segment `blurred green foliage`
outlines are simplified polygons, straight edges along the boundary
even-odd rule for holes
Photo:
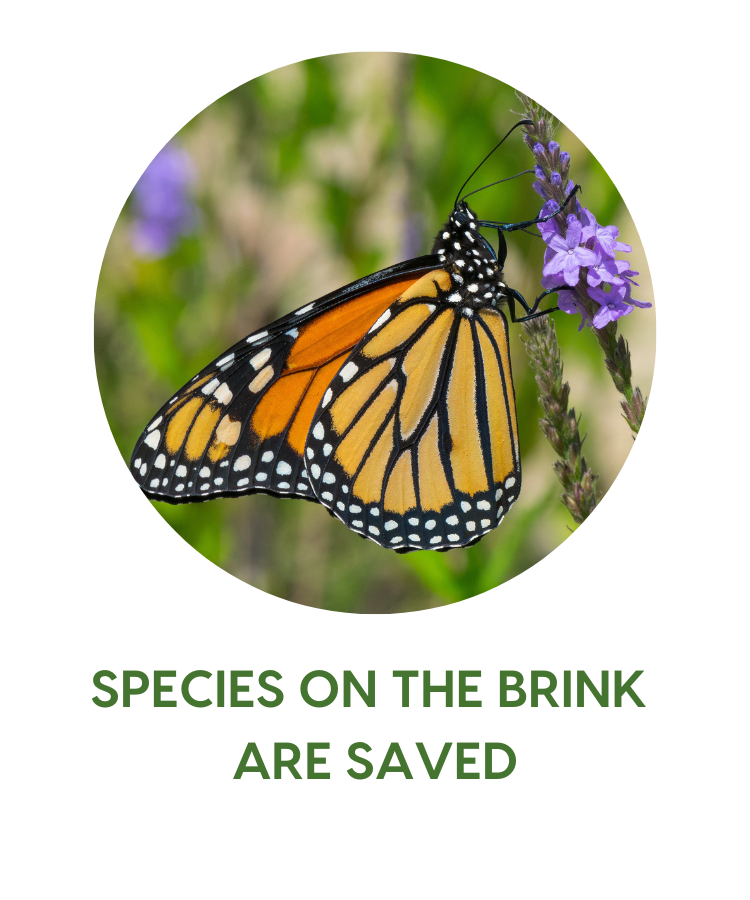
[[[162,259],[138,259],[131,246],[132,206],[127,202],[114,230],[102,268],[96,306],[95,351],[100,388],[109,423],[124,460],[153,412],[200,368],[247,333],[326,292],[404,258],[428,252],[461,183],[516,119],[511,111],[521,108],[512,88],[474,70],[432,58],[394,54],[347,54],[302,62],[244,84],[199,114],[173,139],[190,153],[197,172],[193,191],[200,213],[197,228]],[[409,611],[461,600],[493,588],[535,564],[569,536],[574,524],[559,501],[559,487],[551,467],[554,457],[539,430],[535,385],[518,336],[512,348],[525,488],[504,524],[473,547],[444,554],[424,551],[398,557],[351,533],[316,504],[257,496],[181,506],[153,504],[170,525],[205,557],[245,581],[286,599],[339,611],[375,613]],[[633,445],[595,340],[570,317],[557,313],[556,324],[572,388],[571,401],[582,414],[587,456],[605,493]],[[642,250],[619,194],[600,165],[564,127],[556,138],[572,157],[572,176],[584,186],[585,201],[602,224],[616,223],[634,248],[633,266],[641,271],[639,299],[652,299]],[[480,216],[511,222],[533,217],[541,204],[527,176],[471,198]],[[534,237],[517,233],[510,242],[505,278],[528,298],[538,294],[544,244]],[[653,314],[649,309],[620,321],[634,351],[635,381],[649,391],[653,353]],[[517,132],[471,184],[472,189],[526,169],[533,163]]]

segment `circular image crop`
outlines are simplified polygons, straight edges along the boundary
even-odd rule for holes
[[[473,597],[514,577],[550,553],[594,511],[625,461],[643,420],[653,369],[655,331],[652,290],[643,248],[621,196],[600,165],[575,136],[532,99],[482,73],[434,58],[386,53],[356,53],[304,60],[235,88],[195,117],[157,153],[128,198],[113,231],[101,270],[95,313],[95,348],[99,384],[107,417],[137,492],[197,551],[238,578],[288,601],[349,613],[394,613],[430,608]]]

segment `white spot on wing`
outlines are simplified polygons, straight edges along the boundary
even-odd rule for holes
[[[371,332],[376,330],[382,325],[390,318],[391,314],[390,309],[387,309],[378,319],[374,324],[369,330]]]
[[[163,417],[161,416],[160,416],[152,422],[148,427],[147,431],[150,432],[157,426],[161,423]]]
[[[263,389],[273,377],[273,369],[271,366],[267,366],[258,373],[258,374],[248,386],[250,391],[256,393]]]
[[[249,361],[251,366],[257,371],[262,368],[271,356],[271,348],[266,348],[266,349],[253,356]]]
[[[267,478],[267,473],[259,472],[255,474],[255,480],[261,482],[265,481]]]
[[[219,360],[216,364],[218,366],[223,366],[233,361],[235,357],[235,353],[232,353]]]
[[[206,395],[209,395],[214,392],[220,383],[218,379],[214,378],[201,388],[201,392]]]
[[[292,470],[291,466],[286,462],[280,461],[276,468],[276,472],[280,475],[287,475],[291,474]]]
[[[245,455],[238,458],[235,462],[233,467],[235,471],[243,471],[249,468],[251,463],[251,458],[249,455]]]
[[[238,480],[237,485],[238,487],[242,487],[248,484],[250,479],[246,478],[241,478],[243,479]]]
[[[348,382],[355,375],[358,370],[358,366],[352,362],[348,362],[340,371],[340,376],[344,382]]]
[[[265,331],[252,335],[246,339],[246,343],[254,343],[264,338],[268,335],[268,331]]]
[[[267,451],[262,454],[261,461],[267,463],[273,460],[274,454],[272,451]]]
[[[315,426],[312,433],[314,438],[321,440],[325,435],[325,430],[321,422],[318,422]]]
[[[295,316],[299,316],[305,314],[314,308],[314,303],[311,303],[302,308],[298,310],[294,313]]]
[[[332,398],[332,392],[331,388],[328,388],[325,393],[322,403],[322,408],[326,408]]]
[[[233,395],[225,382],[218,387],[214,393],[214,395],[219,402],[226,405],[233,399]]]
[[[185,477],[187,474],[187,469],[184,465],[180,465],[176,470],[176,475],[179,477]]]
[[[330,472],[326,472],[323,476],[323,482],[327,484],[331,484],[335,483],[335,476]]]
[[[164,469],[166,465],[166,458],[164,454],[159,454],[154,463],[155,468]]]
[[[146,445],[154,449],[158,447],[160,439],[160,432],[157,430],[149,434],[147,438],[143,441]]]
[[[314,478],[319,478],[321,472],[320,468],[317,464],[313,464],[311,467],[311,472]]]
[[[199,475],[202,478],[207,478],[210,476],[211,472],[210,468],[205,466],[200,470]]]
[[[477,503],[477,509],[482,510],[488,510],[491,508],[489,502],[485,500],[482,500]]]

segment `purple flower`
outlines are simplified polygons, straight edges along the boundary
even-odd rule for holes
[[[544,146],[539,142],[538,142],[534,145],[533,150],[533,152],[537,155],[539,155],[544,154],[545,150]]]
[[[630,295],[630,284],[624,283],[611,287],[609,293],[598,287],[588,287],[588,295],[600,305],[600,309],[594,317],[592,323],[593,327],[599,329],[623,316],[630,314],[635,306],[642,308],[649,308],[651,304],[634,300]]]
[[[148,258],[161,258],[170,252],[179,237],[191,231],[196,222],[196,211],[187,189],[195,176],[191,159],[185,150],[173,144],[167,144],[152,161],[139,180],[133,191],[133,202],[135,213],[132,236],[132,246],[137,255]]]
[[[545,241],[551,249],[555,251],[554,257],[545,264],[543,270],[543,275],[550,275],[561,273],[566,284],[572,287],[578,283],[580,266],[591,266],[597,260],[592,251],[581,246],[582,225],[572,213],[567,219],[567,233],[565,237],[558,234],[544,234]]]
[[[580,314],[582,318],[578,329],[579,333],[582,330],[587,319],[587,312],[578,300],[574,291],[563,290],[558,293],[558,306],[560,310],[568,314],[573,315]]]
[[[559,228],[557,223],[553,217],[545,222],[539,223],[537,226],[546,243],[550,243],[547,240],[547,235],[559,234]],[[559,204],[554,200],[548,200],[541,209],[540,214],[540,218],[559,211]],[[545,255],[545,262],[549,261]]]
[[[552,153],[557,150],[559,149],[559,144],[555,141],[553,140],[549,142],[548,147],[549,152]]]
[[[577,211],[584,225],[582,237],[582,243],[595,239],[599,244],[606,255],[613,259],[618,251],[631,252],[632,246],[616,240],[619,235],[619,229],[612,225],[604,227],[598,224],[592,212],[579,204],[577,207]]]
[[[539,194],[539,196],[546,200],[548,195],[541,181],[538,180],[534,181],[532,186],[535,191]]]
[[[604,227],[598,226],[596,233],[596,239],[602,247],[605,252],[613,258],[617,251],[632,252],[632,246],[616,240],[619,235],[619,229],[615,226],[612,225]]]
[[[544,181],[545,179],[544,173],[542,168],[538,165],[534,167],[534,172],[538,179]]]
[[[597,260],[589,266],[587,277],[588,285],[595,287],[604,282],[618,285],[623,283],[622,274],[629,270],[629,263],[625,261],[612,259],[606,255],[599,244],[595,242],[592,250]]]
[[[583,225],[582,238],[583,243],[596,238],[596,231],[599,226],[592,212],[583,206],[576,200],[576,208],[577,214]]]
[[[550,178],[551,183],[554,185],[560,185],[562,182],[562,178],[559,172],[552,172]]]
[[[639,275],[639,272],[629,269],[621,273],[622,278],[625,279],[635,286],[639,286],[638,282],[634,281],[634,276]]]
[[[562,151],[560,155],[560,160],[562,165],[564,165],[568,163],[570,159],[570,154],[566,151]]]

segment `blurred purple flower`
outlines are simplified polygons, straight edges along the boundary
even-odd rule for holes
[[[185,150],[175,144],[167,144],[152,161],[139,180],[133,191],[133,202],[135,213],[132,235],[132,246],[135,253],[142,257],[156,259],[163,257],[171,251],[179,237],[192,231],[196,222],[196,210],[188,190],[194,178],[194,168],[191,158]]]
[[[550,275],[561,273],[566,284],[572,287],[578,283],[580,266],[590,266],[596,259],[592,251],[580,245],[582,230],[582,225],[572,213],[567,219],[567,232],[565,236],[547,233],[544,238],[550,249],[555,250],[555,255],[544,265],[543,274]]]

